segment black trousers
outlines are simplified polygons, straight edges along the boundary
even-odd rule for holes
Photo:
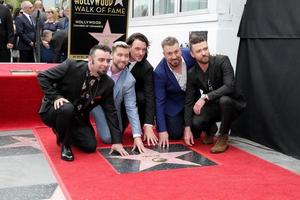
[[[3,49],[1,50],[0,51],[0,56],[1,54],[0,58],[0,62],[10,62],[11,54],[10,55],[10,50],[8,49]]]
[[[58,134],[59,134],[61,143],[67,146],[73,145],[86,152],[95,152],[97,144],[94,130],[89,120],[89,115],[82,116],[74,112],[74,106],[70,103],[65,103],[63,106],[56,110],[55,110],[53,106],[50,108],[48,112],[41,114],[41,118],[44,123],[48,126],[55,129]]]
[[[212,102],[204,104],[204,105],[201,110],[200,115],[194,115],[192,120],[192,124],[191,128],[194,135],[198,136],[202,131],[204,131],[208,134],[211,127],[215,122],[221,121],[221,125],[219,131],[220,135],[228,134],[231,127],[232,122],[239,116],[240,112],[238,108],[238,104],[235,100],[230,97],[226,96],[222,96],[219,100],[218,102]]]
[[[22,50],[18,51],[20,52],[20,62],[35,62],[34,57],[33,50]]]

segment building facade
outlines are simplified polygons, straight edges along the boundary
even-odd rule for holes
[[[130,13],[128,35],[129,35],[135,32],[141,32],[147,36],[151,43],[148,59],[154,67],[156,66],[162,57],[162,49],[160,44],[163,39],[168,36],[173,36],[177,38],[182,46],[187,46],[189,39],[190,32],[199,32],[202,34],[207,34],[207,38],[210,50],[212,54],[225,54],[229,56],[234,67],[235,68],[239,39],[237,36],[238,29],[243,10],[246,0],[130,0],[129,9]]]

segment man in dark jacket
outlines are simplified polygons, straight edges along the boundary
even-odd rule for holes
[[[18,43],[17,48],[20,52],[20,62],[35,62],[34,55],[34,50],[36,37],[35,26],[34,22],[31,17],[31,15],[33,11],[33,6],[31,2],[29,1],[24,1],[21,3],[21,7],[23,11],[23,15],[21,15],[17,16],[15,20],[16,30],[16,34],[19,38],[19,42]]]
[[[233,68],[227,56],[220,55],[214,56],[210,55],[207,43],[204,38],[199,37],[195,37],[190,40],[190,45],[191,55],[195,58],[196,63],[188,72],[186,92],[185,109],[184,117],[185,119],[185,133],[184,137],[185,141],[188,145],[192,145],[194,143],[193,138],[193,134],[196,135],[202,131],[204,131],[209,134],[209,130],[216,121],[221,121],[221,124],[218,138],[216,144],[211,148],[211,153],[220,153],[226,151],[228,147],[228,136],[232,121],[236,119],[246,104],[241,95],[234,90],[234,73]],[[211,135],[212,140],[213,135]]]
[[[10,51],[10,50],[13,46],[14,35],[13,26],[13,22],[11,14],[8,8],[5,6],[1,4],[0,5],[0,56],[0,62],[10,62],[10,56],[11,58]]]
[[[111,152],[115,150],[122,155],[128,155],[121,143],[121,132],[118,125],[119,123],[113,97],[113,88],[114,84],[113,80],[106,75],[111,59],[111,51],[109,47],[102,45],[96,45],[90,51],[88,62],[80,61],[74,61],[68,60],[57,66],[49,69],[38,74],[38,79],[41,87],[45,94],[39,113],[44,123],[53,129],[57,136],[57,143],[61,145],[61,159],[68,161],[73,161],[74,157],[71,149],[71,145],[75,145],[80,149],[86,152],[94,152],[97,147],[94,130],[89,119],[89,113],[95,106],[100,105],[103,109],[106,116],[112,139],[112,144]]]
[[[157,144],[158,140],[153,130],[154,122],[155,104],[153,84],[153,69],[152,65],[148,62],[147,57],[147,51],[149,46],[149,42],[146,36],[140,33],[134,33],[125,41],[130,47],[130,59],[129,70],[134,77],[136,81],[135,86],[136,97],[140,121],[143,128],[144,136],[144,140],[147,140],[148,145],[152,144],[153,145]]]

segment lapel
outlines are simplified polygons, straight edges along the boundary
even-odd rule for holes
[[[33,29],[34,29],[34,24],[30,22],[30,20],[24,15],[22,15],[23,19],[24,22]]]
[[[164,63],[166,73],[168,77],[172,83],[173,85],[176,89],[181,91],[181,89],[174,75],[170,69],[166,61],[165,60],[165,65]]]

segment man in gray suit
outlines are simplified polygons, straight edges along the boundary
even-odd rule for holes
[[[122,124],[121,111],[121,106],[122,102],[124,102],[127,115],[129,121],[131,125],[134,141],[133,151],[136,147],[139,151],[141,153],[145,152],[145,148],[141,139],[142,132],[136,102],[135,84],[135,80],[133,76],[129,71],[127,67],[129,60],[129,54],[130,46],[125,43],[126,42],[118,41],[113,44],[112,49],[112,62],[107,74],[109,76],[113,79],[115,83],[114,88],[114,100],[117,111],[119,122],[120,129],[121,129],[123,133],[126,127],[125,124]],[[111,137],[109,129],[107,124],[107,120],[105,116],[101,106],[97,106],[91,112],[95,120],[98,133],[103,143],[111,143]]]

